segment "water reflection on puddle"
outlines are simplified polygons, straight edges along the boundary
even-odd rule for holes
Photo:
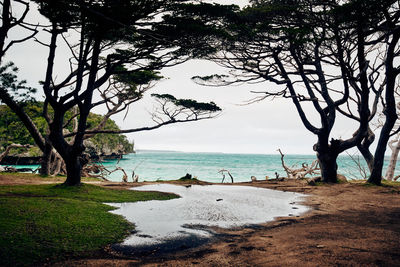
[[[192,239],[195,235],[199,240],[210,238],[214,233],[206,226],[215,226],[225,228],[230,228],[270,221],[279,216],[298,216],[309,209],[305,206],[298,204],[305,195],[296,193],[244,186],[234,186],[212,185],[205,186],[193,185],[189,187],[167,184],[155,184],[136,187],[132,190],[145,191],[156,191],[177,193],[181,198],[164,201],[150,201],[131,203],[110,203],[109,205],[119,208],[111,212],[123,216],[136,225],[136,232],[124,241],[123,246],[149,246],[176,241],[178,239]]]

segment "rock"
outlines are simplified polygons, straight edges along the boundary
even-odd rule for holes
[[[253,182],[257,181],[257,178],[255,176],[251,176],[251,181]]]
[[[181,181],[183,181],[194,180],[194,179],[191,174],[187,173],[187,174],[179,179]]]

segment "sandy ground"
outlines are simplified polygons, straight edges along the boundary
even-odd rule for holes
[[[289,217],[279,218],[275,221],[257,226],[230,230],[222,229],[215,229],[221,234],[212,242],[196,248],[188,249],[181,248],[173,253],[165,254],[160,254],[156,252],[145,255],[120,255],[108,248],[91,258],[70,260],[56,264],[56,266],[344,266],[400,266],[400,187],[384,187],[368,186],[361,183],[346,183],[333,185],[309,186],[303,181],[296,181],[292,180],[279,182],[266,181],[253,183],[241,183],[241,185],[257,186],[286,191],[301,192],[309,195],[304,203],[313,209],[301,217]],[[121,184],[109,183],[101,183],[105,186],[128,187]],[[25,179],[13,179],[13,184],[26,183]],[[0,175],[0,184],[8,183],[4,177]]]

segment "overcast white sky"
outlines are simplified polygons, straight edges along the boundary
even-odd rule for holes
[[[208,75],[227,71],[211,62],[194,60],[178,66],[165,69],[160,73],[168,79],[159,82],[150,93],[168,93],[180,98],[191,98],[201,101],[214,101],[224,110],[218,118],[189,123],[171,125],[152,131],[128,134],[128,138],[135,141],[136,149],[147,149],[204,152],[250,153],[275,154],[277,149],[281,148],[284,153],[299,154],[313,154],[312,147],[316,140],[315,136],[310,133],[304,128],[292,103],[286,99],[265,100],[259,103],[244,106],[240,104],[254,97],[250,90],[260,91],[273,85],[265,83],[254,85],[247,85],[220,87],[206,87],[195,84],[190,78],[196,75]],[[6,59],[14,61],[20,69],[20,77],[28,80],[31,85],[38,86],[37,81],[44,79],[47,49],[37,43],[31,42],[14,47],[8,54]],[[148,113],[154,107],[148,95],[137,105],[132,107],[129,114],[125,120],[120,116],[113,118],[122,129],[151,124]],[[69,53],[61,44],[57,56],[58,67],[60,71],[67,66]],[[346,136],[352,134],[351,124],[346,122],[336,125],[335,137]],[[219,0],[220,3],[227,3],[246,4],[246,0],[237,1]]]

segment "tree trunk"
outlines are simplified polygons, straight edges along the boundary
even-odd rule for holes
[[[368,127],[368,133],[363,139],[360,144],[357,145],[358,150],[359,150],[366,162],[368,166],[370,173],[371,173],[373,168],[374,158],[373,154],[371,153],[369,148],[374,141],[375,139],[375,135],[372,130]]]
[[[67,159],[69,160],[64,159],[66,165],[67,173],[67,178],[64,184],[69,186],[73,186],[80,185],[81,181],[81,173],[82,167],[79,156],[72,156],[72,155]]]
[[[400,30],[396,30],[393,34],[392,39],[388,44],[385,66],[386,72],[386,78],[385,99],[386,105],[384,113],[385,115],[385,121],[381,131],[374,157],[375,157],[373,169],[370,177],[367,181],[377,185],[381,185],[382,176],[382,172],[384,161],[386,147],[389,141],[391,132],[398,118],[396,109],[395,92],[397,84],[397,78],[399,74],[398,69],[394,65],[394,60],[396,57],[397,49],[400,38]]]
[[[53,147],[52,146],[48,140],[46,140],[45,143],[45,147],[43,151],[42,161],[41,162],[40,175],[42,175],[46,176],[50,175],[50,168],[52,156],[52,151]]]
[[[368,180],[368,182],[373,184],[380,185],[381,185],[384,160],[386,148],[387,145],[390,137],[390,133],[397,118],[397,114],[395,113],[390,116],[388,111],[386,117],[386,122],[382,128],[378,144],[375,152],[374,159],[373,168],[370,176]]]
[[[322,152],[317,152],[317,157],[319,161],[321,172],[322,181],[328,183],[336,183],[337,181],[337,169],[338,167],[336,162],[338,154],[329,152],[320,153]]]
[[[388,181],[392,181],[393,179],[397,161],[398,155],[400,151],[400,138],[394,146],[391,146],[392,152],[388,168],[387,169],[386,175],[385,177]]]

